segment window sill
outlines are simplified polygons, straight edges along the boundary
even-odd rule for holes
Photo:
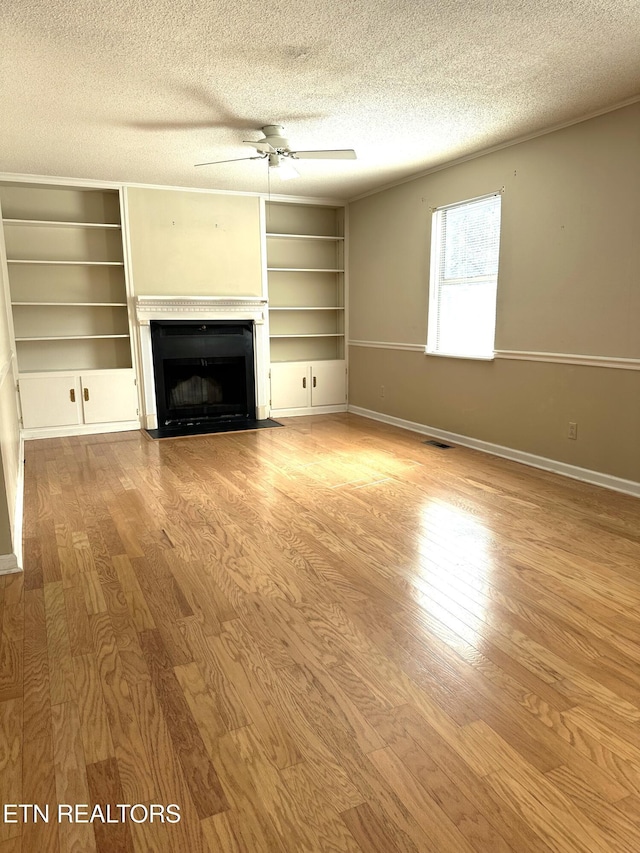
[[[446,358],[469,360],[486,361],[495,361],[495,353],[488,355],[473,355],[453,354],[430,351],[425,348],[425,355]]]

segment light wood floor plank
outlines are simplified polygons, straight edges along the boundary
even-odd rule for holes
[[[171,720],[165,716],[160,697],[150,681],[140,681],[132,687],[132,696],[146,751],[149,755],[155,795],[153,802],[166,804],[175,803],[180,807],[180,822],[164,825],[167,834],[163,842],[162,827],[152,827],[152,836],[156,844],[165,845],[166,849],[173,851],[191,850],[195,853],[209,853],[206,838],[196,806],[190,794],[189,785],[181,766],[180,756],[173,742],[170,728]],[[143,824],[134,828],[134,841],[137,848],[147,842]]]
[[[52,734],[54,746],[54,761],[57,799],[59,803],[72,805],[89,803],[86,767],[82,745],[80,724],[76,707],[71,701],[54,706],[52,713]],[[58,829],[61,853],[74,853],[80,849],[89,853],[96,850],[95,836],[92,824],[80,822],[62,817]]]
[[[240,626],[234,620],[225,624],[225,632],[218,637],[210,637],[207,642],[215,659],[230,683],[234,684],[247,715],[253,726],[259,733],[269,757],[277,767],[283,768],[297,763],[303,759],[283,722],[273,707],[270,698],[270,685],[278,677],[264,657],[257,657],[256,651],[247,648],[251,641]]]
[[[22,600],[14,605],[8,605],[3,608],[2,627],[0,638],[0,702],[19,697],[23,695],[23,668],[24,664],[23,651],[24,629],[24,603]]]
[[[342,818],[361,849],[365,853],[387,853],[391,850],[401,853],[419,853],[418,849],[408,836],[390,821],[387,815],[377,810],[368,803],[362,804],[342,813]]]
[[[61,581],[45,584],[44,591],[46,617],[50,692],[52,705],[58,704],[75,699],[75,684],[63,585]]]
[[[49,724],[46,734],[37,738],[25,737],[23,761],[24,768],[29,768],[23,779],[23,802],[36,804],[42,809],[49,808],[49,822],[41,820],[30,820],[22,825],[22,837],[24,849],[38,851],[42,853],[59,853],[59,829],[56,818],[57,798],[53,739],[51,715],[47,719]],[[37,768],[37,772],[33,772],[30,768]]]
[[[151,802],[153,795],[153,787],[148,754],[144,746],[132,700],[130,688],[125,676],[114,632],[108,614],[93,614],[90,619],[95,648],[100,683],[123,791],[128,803]]]
[[[23,765],[24,743],[22,730],[23,718],[23,701],[21,697],[0,702],[0,797],[2,804],[22,802],[23,790]],[[21,835],[21,827],[19,823],[10,823],[3,820],[0,823],[0,842]]]
[[[44,593],[42,589],[25,591],[24,600],[24,697],[25,701],[24,732],[25,741],[50,736],[51,722],[51,707],[49,691],[49,669],[47,649],[47,634]]]
[[[176,677],[158,630],[142,632],[141,641],[143,650],[151,675],[152,682],[157,693],[164,715],[167,719],[175,751],[178,757],[192,798],[201,819],[226,810],[228,805],[215,770],[207,754],[205,746],[184,694]]]

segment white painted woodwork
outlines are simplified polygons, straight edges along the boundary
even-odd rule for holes
[[[23,186],[2,185],[0,189],[3,205],[5,238],[19,373],[58,370],[79,372],[85,369],[132,368],[126,288],[123,265],[123,247],[119,216],[119,193],[114,189],[90,190],[77,187]],[[122,337],[125,347],[103,342]]]
[[[271,375],[271,405],[273,411],[301,414],[346,404],[345,347],[344,216],[343,208],[299,203],[267,202],[266,207],[266,241],[269,308]]]
[[[346,376],[344,359],[334,361],[318,361],[311,364],[311,403],[312,407],[342,404],[346,402]]]
[[[70,372],[63,375],[52,375],[20,376],[19,387],[24,430],[90,424],[105,424],[136,420],[138,406],[134,370],[121,370],[88,372],[84,374]]]
[[[310,364],[302,362],[280,363],[273,363],[271,367],[271,405],[272,409],[308,408],[311,403],[311,375]]]
[[[274,362],[271,367],[271,405],[273,410],[296,409],[342,405],[346,404],[346,364],[344,360],[327,360],[312,362]]]
[[[9,269],[9,285],[20,385],[23,428],[32,435],[68,428],[68,434],[101,426],[105,429],[124,429],[123,422],[136,423],[138,404],[130,341],[119,194],[115,189],[88,190],[80,187],[14,186],[0,185],[4,216],[3,225]]]
[[[20,377],[19,388],[23,425],[24,429],[59,426],[70,426],[82,423],[82,412],[80,402],[80,377],[73,374],[62,376]]]
[[[256,415],[259,420],[269,417],[269,343],[266,319],[266,297],[182,296],[170,297],[159,295],[136,296],[135,304],[139,333],[142,375],[143,424],[150,429],[157,429],[157,411],[155,393],[154,368],[150,324],[151,320],[249,320],[253,322],[254,338],[256,397]]]
[[[342,208],[298,203],[267,202],[266,207],[266,245],[270,322],[271,362],[300,361],[343,358],[345,354],[344,341],[345,330],[344,255],[344,212]]]
[[[121,370],[123,371],[102,372],[81,376],[82,394],[82,405],[85,424],[91,424],[135,420],[138,407],[134,370]]]

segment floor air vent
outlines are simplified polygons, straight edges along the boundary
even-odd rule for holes
[[[423,442],[424,444],[442,449],[451,449],[452,446],[442,442],[435,440],[431,439]]]

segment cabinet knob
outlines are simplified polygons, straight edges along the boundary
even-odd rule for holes
[[[89,392],[88,388],[85,387],[84,390],[84,399],[85,401],[89,401],[90,397],[89,396]]]
[[[74,403],[76,402],[75,389],[73,388],[72,387],[69,391],[70,400],[73,404]]]
[[[302,382],[302,386],[305,390],[307,386],[307,382],[306,377],[303,377]]]

